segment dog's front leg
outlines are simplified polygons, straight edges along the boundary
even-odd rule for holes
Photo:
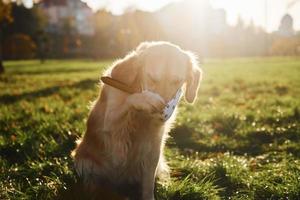
[[[160,148],[161,142],[161,138],[157,136],[157,137],[154,136],[153,140],[150,145],[151,145],[151,151],[147,154],[143,164],[143,168],[142,187],[142,199],[145,200],[154,200],[154,189],[156,173],[157,168],[160,156],[160,152],[161,146]]]

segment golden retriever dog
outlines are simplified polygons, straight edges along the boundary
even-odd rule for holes
[[[202,73],[193,54],[183,50],[179,47],[168,42],[143,42],[137,48],[122,59],[116,61],[104,75],[108,76],[135,89],[138,92],[130,94],[119,89],[106,84],[103,85],[99,96],[92,106],[87,122],[87,128],[85,134],[72,154],[75,160],[75,166],[78,174],[83,178],[83,182],[90,187],[96,188],[104,185],[112,187],[119,191],[123,192],[130,191],[129,188],[133,187],[135,192],[134,199],[150,200],[154,200],[154,190],[155,178],[164,175],[168,174],[168,168],[163,155],[164,144],[168,134],[170,126],[175,119],[175,112],[169,120],[165,121],[163,115],[163,111],[166,105],[174,96],[181,87],[185,88],[185,98],[189,103],[193,103],[196,97]]]

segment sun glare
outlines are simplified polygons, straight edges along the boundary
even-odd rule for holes
[[[278,29],[279,24],[282,17],[287,13],[293,16],[296,31],[300,29],[300,0],[121,0],[123,1],[115,0],[81,0],[86,3],[95,11],[100,9],[104,9],[115,15],[120,15],[129,10],[140,10],[153,12],[158,10],[171,3],[174,3],[182,1],[187,1],[191,2],[196,5],[202,4],[209,3],[215,8],[220,8],[226,10],[227,22],[234,26],[240,17],[247,25],[252,22],[256,25],[265,28],[270,32]],[[190,12],[192,9],[186,9],[186,12]]]
[[[102,1],[100,0],[82,0],[82,1],[87,3],[93,10],[105,9],[105,10],[109,11],[115,15],[120,15],[127,11],[128,10],[136,9],[146,11],[151,11],[149,12],[155,11],[172,2],[181,1],[179,0],[150,0],[152,1],[146,0],[121,0],[123,1],[115,0]]]

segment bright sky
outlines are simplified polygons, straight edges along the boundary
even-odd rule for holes
[[[228,23],[232,25],[235,24],[239,15],[247,24],[252,20],[255,24],[265,28],[266,27],[268,31],[272,31],[277,30],[281,19],[284,14],[288,13],[293,16],[294,22],[294,27],[296,30],[300,30],[300,0],[209,0],[214,8],[224,8],[227,14],[227,19]],[[104,9],[111,12],[116,15],[121,15],[127,10],[134,9],[138,9],[146,11],[153,11],[157,10],[170,3],[178,1],[185,1],[183,0],[80,0],[85,2],[94,10]],[[13,1],[22,2],[27,7],[31,7],[33,1],[39,1],[37,0],[11,0]],[[194,0],[199,1],[201,0]]]
[[[130,8],[137,9],[147,11],[153,11],[157,10],[166,5],[172,2],[175,2],[180,0],[80,0],[87,3],[93,10],[104,9],[111,12],[116,15],[120,15],[124,13],[127,9],[132,9]]]
[[[296,30],[300,30],[300,0],[210,0],[213,7],[220,8],[224,8],[227,13],[227,20],[229,24],[235,24],[237,20],[238,16],[241,16],[243,20],[249,23],[252,19],[255,25],[259,25],[263,27],[267,27],[267,31],[272,31],[277,30],[282,16],[288,13],[293,17],[294,21],[294,27]],[[265,8],[267,4],[267,9]],[[288,8],[290,4],[290,8]]]
[[[267,27],[267,31],[272,31],[277,30],[281,19],[283,15],[287,13],[291,14],[294,19],[294,27],[296,30],[300,30],[300,0],[209,0],[214,8],[222,8],[226,10],[227,14],[227,20],[229,24],[235,24],[239,15],[248,24],[252,19],[255,24],[263,27]],[[127,10],[134,9],[138,9],[146,11],[154,11],[172,2],[179,1],[183,0],[81,0],[87,3],[93,10],[104,9],[111,12],[116,15],[123,14]],[[287,9],[289,5],[293,5],[291,8]],[[197,1],[201,0],[194,0]]]

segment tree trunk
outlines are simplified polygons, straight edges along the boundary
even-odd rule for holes
[[[3,43],[2,38],[2,32],[3,28],[2,30],[3,27],[1,23],[0,24],[0,74],[3,74],[5,72],[3,64],[2,48]]]
[[[1,61],[0,59],[0,74],[3,74],[5,72],[2,60],[0,57]]]

